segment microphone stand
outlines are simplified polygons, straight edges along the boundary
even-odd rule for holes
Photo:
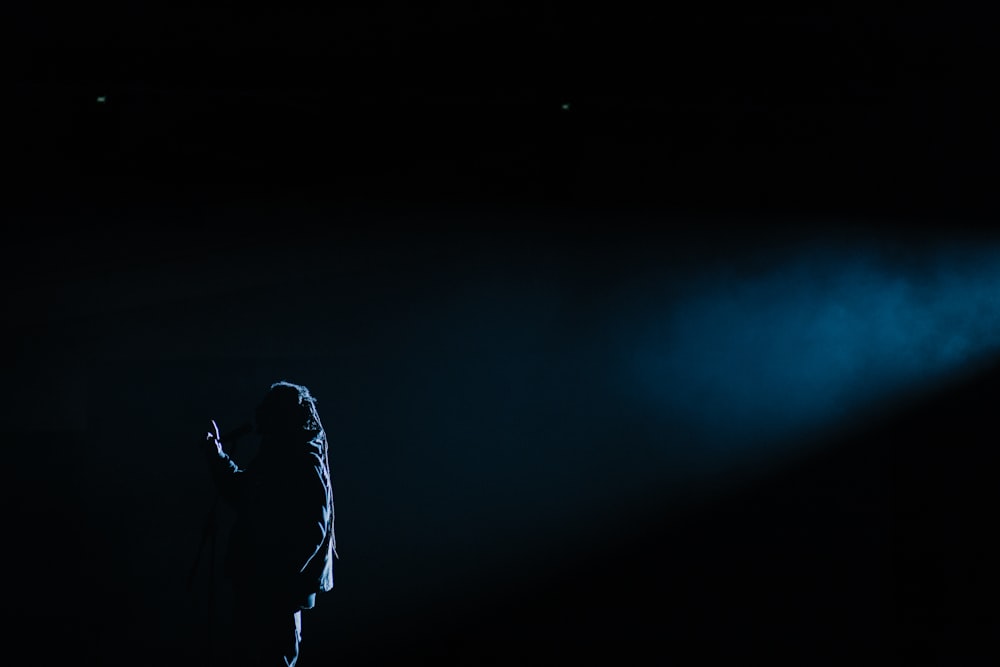
[[[205,667],[211,667],[213,660],[213,635],[212,631],[215,615],[215,573],[217,530],[217,509],[219,502],[220,495],[217,491],[203,526],[202,537],[197,554],[189,573],[187,580],[187,590],[192,592],[195,578],[207,544],[209,548],[208,567],[208,616],[206,624],[205,651]],[[234,432],[227,441],[234,444],[243,432]]]
[[[204,554],[206,545],[209,547],[208,568],[208,611],[206,627],[205,648],[205,665],[210,667],[212,663],[212,629],[215,613],[215,575],[217,520],[216,516],[219,497],[217,493],[204,523],[201,542],[194,562],[188,576],[187,583],[187,591],[193,590],[194,579]]]

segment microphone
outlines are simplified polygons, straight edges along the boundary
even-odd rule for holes
[[[253,432],[254,430],[254,426],[252,422],[246,422],[225,433],[220,435],[220,440],[222,443],[233,442],[243,436]]]

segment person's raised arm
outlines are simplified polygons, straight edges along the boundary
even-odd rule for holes
[[[202,448],[208,462],[212,478],[221,495],[231,502],[238,505],[242,502],[243,472],[232,458],[224,451],[218,427],[215,421],[211,419],[211,425],[204,438]]]

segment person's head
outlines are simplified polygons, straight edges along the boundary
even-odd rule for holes
[[[311,436],[323,430],[315,405],[315,400],[306,387],[285,381],[280,381],[271,385],[255,412],[255,424],[257,433],[263,436],[288,435]]]

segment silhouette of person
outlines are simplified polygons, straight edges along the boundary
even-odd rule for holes
[[[327,438],[316,409],[316,402],[306,387],[283,381],[272,384],[254,413],[254,427],[261,439],[257,456],[244,468],[226,454],[214,419],[203,443],[213,479],[222,497],[232,503],[237,513],[222,569],[232,582],[234,655],[237,665],[271,667],[296,665],[299,653],[302,611],[314,608],[317,594],[333,589],[333,561],[337,557],[334,529],[334,507]]]

